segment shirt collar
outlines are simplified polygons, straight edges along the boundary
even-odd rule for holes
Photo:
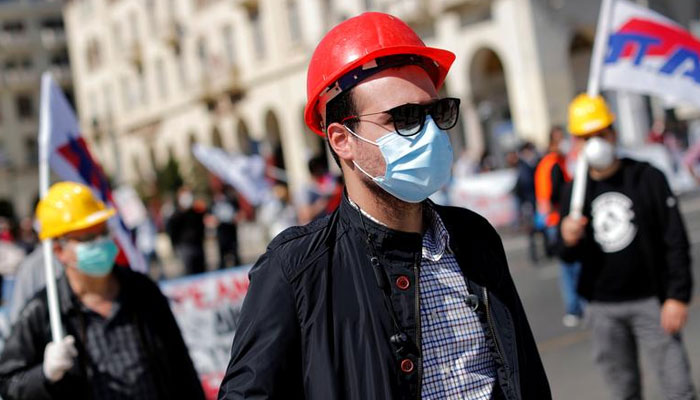
[[[348,196],[347,199],[351,206],[362,213],[362,215],[370,220],[375,223],[380,225],[384,227],[388,227],[388,226],[375,218],[364,210],[362,209]]]
[[[436,212],[432,206],[424,207],[424,217],[428,228],[423,236],[422,249],[422,257],[431,261],[436,262],[440,260],[445,253],[450,253],[449,242],[450,239],[449,234],[437,212]]]
[[[449,245],[449,234],[438,214],[432,206],[430,202],[424,202],[423,213],[424,211],[424,219],[428,228],[423,236],[422,245],[422,257],[435,262],[440,260],[446,251],[451,252]],[[360,211],[364,217],[381,226],[386,227],[388,226],[381,222],[363,210],[347,196],[348,203],[355,209]]]
[[[83,312],[85,307],[74,292],[68,281],[67,275],[64,273],[59,279],[57,284],[58,288],[58,295],[60,299],[59,305],[63,313],[68,314],[74,311]],[[110,316],[110,318],[116,315],[116,311],[121,311],[128,302],[130,298],[129,293],[131,292],[122,289],[129,283],[125,283],[126,277],[124,273],[120,267],[115,266],[111,272],[116,276],[120,283],[120,290],[114,301],[116,307],[113,307],[113,311]]]

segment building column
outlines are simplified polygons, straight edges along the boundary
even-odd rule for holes
[[[466,132],[467,151],[472,160],[476,161],[480,160],[485,150],[484,134],[480,118],[477,110],[471,98],[465,98],[462,107],[464,121],[464,125]]]
[[[542,28],[536,19],[536,12],[531,1],[512,0],[508,1],[495,2],[493,6],[494,15],[503,32],[509,37],[509,43],[499,55],[502,61],[510,100],[513,124],[516,134],[523,139],[533,141],[542,146],[546,143],[547,132],[551,123],[548,96],[545,81],[545,75],[551,68],[543,68],[542,59],[546,49],[540,50],[541,46],[538,42],[546,31],[538,32]]]
[[[309,172],[307,166],[307,161],[304,156],[306,153],[304,135],[305,134],[299,127],[299,118],[294,107],[284,107],[282,113],[278,114],[280,126],[285,128],[280,134],[280,139],[283,150],[288,181],[288,186],[291,194],[297,193],[304,188],[309,180]]]

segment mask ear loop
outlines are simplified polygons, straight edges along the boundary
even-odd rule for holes
[[[379,144],[375,142],[368,139],[362,137],[356,133],[346,125],[343,125],[349,132],[357,138],[370,144],[374,145],[378,147],[379,145]]]
[[[347,126],[343,125],[349,132],[357,138],[370,144],[374,145],[378,147],[379,145],[375,142],[369,140],[360,136]],[[362,173],[368,177],[373,180],[377,179],[381,179],[378,177],[374,177],[371,175],[366,171],[357,163],[353,160],[353,165],[359,169]],[[363,223],[364,225],[364,220]]]

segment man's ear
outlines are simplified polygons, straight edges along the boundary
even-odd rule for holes
[[[63,245],[58,241],[60,240],[53,240],[52,243],[53,249],[53,253],[60,262],[64,263],[65,253],[65,249]]]
[[[350,134],[346,128],[341,124],[336,122],[329,125],[327,129],[327,140],[332,148],[341,160],[349,161],[353,160],[352,144],[350,138]]]

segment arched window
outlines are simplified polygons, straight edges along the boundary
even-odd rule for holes
[[[470,65],[470,79],[472,94],[472,101],[478,115],[483,134],[483,144],[482,169],[488,169],[505,165],[505,154],[515,140],[507,89],[504,68],[500,58],[492,49],[482,48],[475,53]]]
[[[273,111],[269,110],[266,114],[265,121],[265,136],[264,140],[265,144],[268,148],[262,154],[266,159],[269,157],[271,164],[280,169],[285,169],[284,153],[281,142],[281,131],[278,119]],[[264,154],[267,150],[268,154]]]
[[[239,119],[236,129],[235,133],[236,137],[237,150],[244,154],[248,155],[253,154],[254,150],[253,141],[252,143],[247,125],[243,119]]]

